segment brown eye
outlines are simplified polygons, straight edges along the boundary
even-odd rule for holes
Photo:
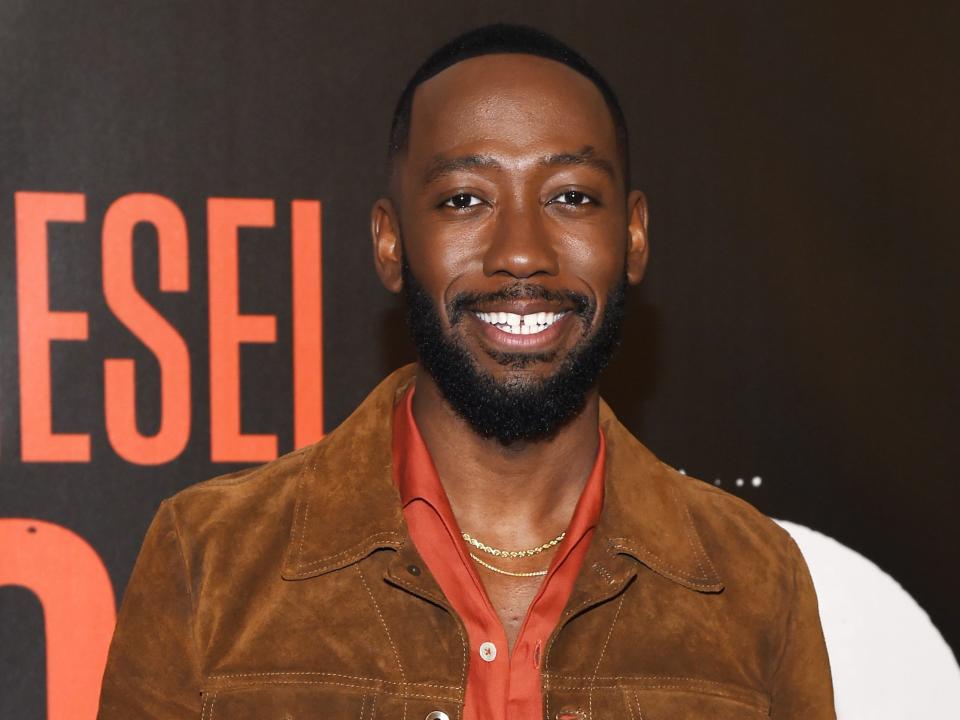
[[[574,190],[568,190],[550,201],[561,204],[578,206],[595,202],[588,196],[582,192]]]
[[[481,203],[480,199],[473,195],[466,193],[459,193],[446,200],[443,204],[444,206],[459,209],[465,209],[477,205]]]

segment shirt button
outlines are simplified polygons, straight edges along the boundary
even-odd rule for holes
[[[490,642],[483,642],[479,648],[479,652],[482,659],[488,662],[491,662],[495,660],[497,653],[497,649],[494,643]]]
[[[426,715],[425,720],[449,720],[449,716],[445,712],[439,711],[432,711]]]

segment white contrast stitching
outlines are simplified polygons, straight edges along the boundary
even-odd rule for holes
[[[635,543],[633,547],[617,542],[611,541],[611,546],[615,549],[621,551],[630,551],[635,547],[656,560],[659,565],[670,574],[674,575],[693,586],[707,588],[715,586],[717,583],[698,582],[696,578],[688,573],[673,566],[665,561],[658,555],[652,551],[646,546],[640,543]]]
[[[641,686],[646,690],[676,690],[690,692],[696,692],[723,697],[735,702],[763,709],[768,709],[768,703],[760,701],[754,697],[724,691],[694,684],[658,684]],[[586,689],[581,686],[568,686],[556,685],[554,689],[573,691]],[[600,689],[616,689],[612,686]]]
[[[303,517],[299,517],[299,508],[300,498],[305,496],[305,478],[308,465],[311,469],[315,471],[316,465],[309,465],[305,457],[301,467],[297,485],[297,491],[298,501],[295,510],[295,520],[301,522],[300,542],[299,543],[297,557],[297,564],[298,568],[302,564],[303,547],[305,539],[309,509],[309,499],[305,499],[305,508]]]
[[[589,720],[593,720],[593,705],[594,683],[599,671],[600,666],[617,621],[625,598],[625,593],[620,598],[615,614],[610,626],[597,661],[592,679],[588,691],[588,716]]]
[[[684,512],[686,523],[689,529],[688,537],[688,541],[691,545],[695,555],[698,555],[704,559],[710,567],[715,577],[719,576],[704,548],[701,540],[696,530],[688,505],[682,502],[674,490],[674,497],[677,504],[681,506]],[[707,576],[698,558],[697,563],[702,575]]]
[[[315,671],[276,671],[274,672],[233,673],[212,675],[207,679],[216,680],[234,678],[261,677],[288,676],[315,676],[332,677],[353,680],[358,680],[391,685],[402,685],[403,683],[379,678]],[[407,686],[428,687],[458,691],[461,687],[424,682],[407,682]]]
[[[345,550],[309,563],[304,563],[298,560],[297,567],[298,571],[297,575],[302,575],[327,565],[331,565],[335,564],[339,558],[353,554],[358,558],[364,556],[367,552],[366,545],[371,541],[380,538],[396,538],[397,534],[392,531],[374,533],[357,543],[352,547]],[[398,547],[400,542],[395,540],[393,544]]]
[[[378,617],[384,629],[394,654],[402,682],[401,689],[401,693],[406,697],[407,691],[407,684],[406,677],[398,649],[395,643],[379,606],[364,576],[360,565],[356,565],[357,572],[365,589],[373,604]],[[406,716],[406,701],[404,704],[404,719]]]
[[[640,701],[638,693],[635,690],[633,693],[633,699],[637,709],[638,715],[638,720],[643,720],[643,713],[642,709],[640,705]]]
[[[372,688],[368,685],[318,680],[287,680],[278,679],[265,681],[272,685],[313,685],[342,687],[376,692],[377,688]],[[395,696],[405,699],[421,699],[451,702],[459,702],[459,698],[451,696],[411,692],[400,693]],[[241,691],[256,686],[252,685],[240,685],[235,687],[223,689],[223,692]],[[383,693],[393,695],[395,693]]]
[[[649,680],[660,681],[685,681],[700,684],[710,684],[725,687],[730,687],[729,683],[685,676],[659,675],[627,675],[605,676],[587,676],[565,675],[556,674],[554,678],[566,681],[574,681],[589,682],[594,679],[600,681],[615,682],[624,680],[631,681],[645,681]]]
[[[630,719],[630,720],[634,720],[633,704],[631,701],[630,695],[625,689],[623,693],[625,703]]]

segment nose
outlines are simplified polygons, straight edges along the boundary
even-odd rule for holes
[[[554,240],[544,225],[543,219],[535,207],[518,207],[510,209],[502,208],[498,213],[483,259],[484,274],[489,277],[499,274],[507,275],[519,279],[525,279],[540,274],[555,276],[559,271],[559,260]]]

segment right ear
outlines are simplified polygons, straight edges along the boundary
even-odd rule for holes
[[[393,202],[387,198],[380,198],[374,205],[371,212],[371,231],[373,246],[375,268],[382,283],[390,292],[399,293],[402,288],[402,248],[399,221]]]

